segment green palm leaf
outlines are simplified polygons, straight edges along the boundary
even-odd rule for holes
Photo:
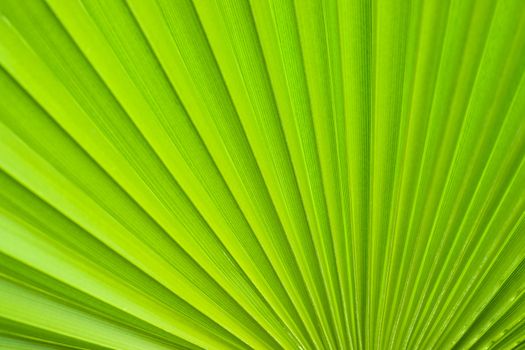
[[[505,349],[525,348],[525,2],[518,0],[305,0],[110,0],[0,0],[0,349]]]

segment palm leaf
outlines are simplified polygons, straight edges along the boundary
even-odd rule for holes
[[[108,0],[0,0],[0,348],[13,349],[500,349],[525,349],[525,2],[518,0],[373,0],[211,0]]]

